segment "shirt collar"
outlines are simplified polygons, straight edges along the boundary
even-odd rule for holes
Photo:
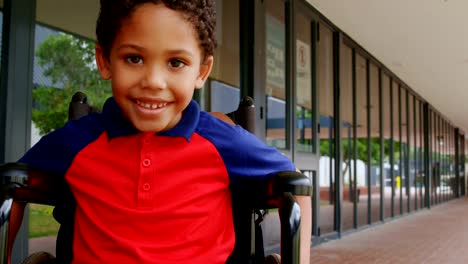
[[[105,102],[102,113],[103,115],[106,131],[110,140],[116,137],[129,135],[139,133],[139,131],[122,115],[122,111],[112,96]],[[177,125],[170,130],[155,134],[157,136],[185,137],[187,141],[189,141],[198,124],[200,110],[198,105],[193,99],[182,113],[182,118]]]

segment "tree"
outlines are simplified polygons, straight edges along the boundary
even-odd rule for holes
[[[380,138],[376,137],[372,137],[370,140],[370,163],[368,157],[368,138],[356,138],[356,145],[354,146],[354,143],[353,138],[342,137],[342,147],[341,151],[342,155],[342,161],[345,166],[342,171],[343,175],[347,173],[350,168],[350,163],[354,158],[354,147],[356,148],[356,159],[365,162],[367,166],[378,166],[380,163],[380,150],[381,146],[380,142]],[[334,153],[333,144],[330,149],[330,139],[320,139],[320,155],[325,156],[334,157]],[[391,141],[388,139],[383,139],[383,152],[384,154],[383,161],[389,163],[390,161],[390,149]],[[401,147],[399,142],[393,142],[394,163],[398,162],[400,158],[400,151]],[[333,155],[330,155],[330,150],[331,150]],[[349,182],[353,181],[349,178]]]
[[[102,80],[99,75],[94,59],[94,42],[76,37],[65,33],[59,33],[61,34],[48,36],[39,46],[36,55],[37,62],[44,70],[44,76],[48,77],[52,82],[52,86],[38,85],[33,91],[33,97],[34,107],[32,113],[32,119],[34,123],[38,128],[41,135],[45,134],[64,125],[67,120],[69,102],[75,92],[81,91],[87,94],[90,104],[98,107],[102,107],[103,103],[111,94],[110,82]]]

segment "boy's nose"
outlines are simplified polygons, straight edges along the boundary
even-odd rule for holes
[[[167,88],[167,84],[164,72],[157,67],[153,67],[147,71],[144,78],[143,83],[144,81],[143,86],[147,88],[154,89],[163,89]]]

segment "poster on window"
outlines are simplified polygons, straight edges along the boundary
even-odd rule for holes
[[[283,23],[272,15],[267,14],[266,17],[266,87],[266,93],[275,97],[284,99],[285,91],[285,38],[284,23]]]
[[[311,105],[311,63],[310,45],[300,40],[296,40],[296,76],[297,98],[297,103],[310,109]]]

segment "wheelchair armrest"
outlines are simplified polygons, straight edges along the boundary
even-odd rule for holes
[[[288,192],[294,195],[298,195],[311,196],[311,183],[309,178],[303,174],[299,172],[295,171],[282,171],[280,172],[274,173],[267,177],[266,185],[267,189],[267,193],[266,193],[268,197],[273,197],[281,195],[286,192]]]
[[[0,252],[0,259],[1,263],[9,263],[11,248],[14,241],[19,224],[22,222],[23,212],[16,211],[12,216],[13,201],[29,203],[37,203],[50,205],[54,205],[57,200],[57,194],[59,182],[59,178],[55,177],[51,174],[44,173],[30,168],[27,165],[19,163],[8,163],[0,165],[0,214],[0,242],[6,251]],[[9,229],[10,223],[14,229]],[[16,222],[14,225],[10,221]]]
[[[277,208],[281,205],[278,199],[284,196],[285,193],[289,193],[293,195],[298,195],[311,196],[311,184],[308,177],[299,172],[293,171],[282,171],[270,174],[260,180],[253,177],[246,177],[238,180],[240,185],[243,186],[241,190],[235,186],[233,188],[233,192],[241,195],[239,198],[250,203],[254,209],[262,209]]]
[[[299,259],[300,241],[299,232],[301,217],[301,209],[294,196],[296,195],[311,196],[311,183],[308,177],[299,172],[293,171],[283,171],[271,174],[261,180],[253,178],[246,178],[242,179],[242,186],[247,186],[247,189],[233,189],[233,195],[238,199],[237,203],[242,207],[248,207],[254,209],[261,209],[278,208],[281,226],[281,253],[282,263],[299,263]]]
[[[58,196],[57,194],[60,183],[60,178],[54,176],[53,174],[39,171],[31,168],[24,164],[18,163],[9,163],[0,165],[1,189],[1,197],[4,199],[12,198],[16,201],[38,203],[40,204],[55,205]]]
[[[282,263],[300,263],[300,240],[299,231],[301,220],[301,209],[294,196],[295,195],[311,196],[311,184],[308,177],[298,172],[292,171],[277,172],[268,179],[266,183],[266,196],[265,205],[269,206],[273,205],[278,208],[281,226],[281,253]]]

